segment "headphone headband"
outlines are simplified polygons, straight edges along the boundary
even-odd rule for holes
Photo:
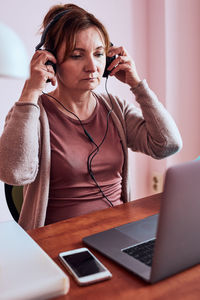
[[[45,42],[46,36],[50,28],[66,13],[70,11],[71,10],[67,9],[63,11],[62,11],[55,15],[51,21],[48,24],[44,30],[42,35],[41,38],[40,43],[35,47],[35,51],[40,50],[42,46],[43,46]],[[106,65],[105,70],[103,76],[107,78],[110,73],[111,72],[107,70],[108,67],[116,57],[117,56],[112,56],[114,57],[106,57]],[[50,64],[53,66],[55,73],[56,71],[56,65],[49,61],[48,60],[46,64]],[[49,48],[48,51],[54,54]],[[114,44],[110,43],[111,46]]]
[[[36,51],[40,49],[43,45],[45,42],[46,37],[47,33],[52,26],[66,13],[70,11],[69,10],[70,9],[65,10],[55,15],[53,18],[48,24],[44,30],[42,35],[41,38],[40,42],[35,48]]]

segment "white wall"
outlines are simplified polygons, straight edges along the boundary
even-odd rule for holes
[[[132,178],[132,184],[134,191],[132,198],[145,196],[151,193],[150,185],[151,177],[154,172],[164,173],[167,165],[192,159],[198,156],[200,152],[199,125],[199,112],[200,108],[199,93],[200,63],[200,37],[199,33],[200,23],[199,13],[200,9],[200,0],[88,0],[72,0],[71,2],[79,5],[95,14],[106,26],[112,41],[116,45],[124,45],[135,60],[138,71],[141,78],[147,78],[150,85],[175,119],[182,134],[184,146],[181,152],[166,160],[156,161],[143,155],[137,154],[131,156]],[[65,1],[45,0],[8,0],[1,3],[0,19],[15,30],[25,43],[30,59],[33,54],[35,45],[39,42],[40,37],[37,33],[43,18],[49,7],[60,2],[65,4]],[[5,117],[10,107],[18,99],[24,81],[0,79],[1,98],[0,125],[0,133],[2,130]],[[108,82],[109,91],[133,101],[133,98],[128,88],[111,77]],[[0,195],[4,194],[1,184],[0,186]],[[104,91],[104,84],[100,87]]]
[[[145,14],[146,0],[88,0],[76,0],[68,2],[77,4],[95,14],[105,25],[109,33],[112,42],[116,45],[125,46],[131,55],[135,58],[139,72],[142,78],[146,76],[146,51],[144,46],[146,42],[146,18]],[[35,46],[37,45],[40,39],[40,35],[37,33],[42,22],[43,18],[50,6],[59,3],[65,3],[68,1],[42,0],[18,0],[16,1],[8,0],[1,3],[0,17],[0,21],[12,27],[24,42],[30,59],[33,55]],[[24,83],[23,80],[9,79],[0,79],[1,99],[0,124],[0,133],[2,132],[4,123],[5,116],[10,108],[19,97]],[[133,97],[128,87],[118,82],[113,78],[108,79],[108,90],[113,93],[133,101]],[[3,184],[0,182],[0,192],[1,198],[4,197]],[[104,92],[104,81],[100,88]],[[132,155],[131,161],[133,165],[134,159]],[[133,182],[134,180],[134,173],[132,170]],[[138,32],[138,28],[140,28],[140,35]]]

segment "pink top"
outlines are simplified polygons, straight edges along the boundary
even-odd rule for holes
[[[20,215],[19,223],[25,230],[29,230],[43,226],[45,225],[47,207],[49,198],[49,191],[51,160],[50,133],[49,124],[46,112],[43,106],[41,97],[39,97],[37,105],[30,102],[21,102],[17,101],[7,115],[3,132],[0,138],[0,180],[12,185],[23,185],[23,204]],[[131,200],[130,189],[130,183],[128,153],[128,149],[135,151],[144,153],[156,159],[164,158],[177,152],[182,148],[182,140],[177,127],[173,119],[153,92],[148,86],[146,80],[142,80],[136,88],[131,89],[140,108],[130,103],[111,94],[99,94],[98,96],[107,108],[110,109],[110,101],[112,98],[113,110],[111,114],[111,118],[120,136],[124,156],[123,158],[124,162],[122,170],[122,197],[123,202],[127,202]]]
[[[78,120],[71,118],[60,111],[48,96],[43,96],[43,104],[47,113],[50,127],[51,157],[50,187],[49,194],[49,199],[45,224],[49,224],[58,221],[109,207],[110,205],[106,199],[102,195],[99,189],[90,176],[88,171],[87,164],[88,156],[96,147],[85,134],[83,129]],[[108,131],[105,139],[98,152],[92,161],[92,170],[97,182],[100,186],[108,199],[112,202],[114,206],[122,203],[121,198],[122,167],[124,162],[124,157],[119,135],[117,130],[113,123],[112,118],[109,118],[108,125]],[[97,145],[101,143],[106,131],[108,110],[100,99],[97,99],[96,107],[92,115],[86,120],[82,121],[82,123]]]

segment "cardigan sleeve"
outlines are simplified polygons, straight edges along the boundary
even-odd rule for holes
[[[39,106],[31,103],[20,102],[16,102],[15,104],[8,114],[6,120],[3,132],[0,138],[0,180],[9,184],[16,185],[24,185],[33,181],[34,181],[38,171],[39,151],[39,122],[40,110]]]
[[[166,157],[175,153],[182,148],[182,140],[178,129],[173,119],[164,107],[161,102],[158,101],[157,97],[154,93],[148,86],[146,80],[142,80],[137,87],[131,90],[135,94],[136,100],[140,104],[140,109],[138,109],[132,105],[127,104],[124,111],[125,117],[126,131],[127,143],[128,147],[135,151],[141,152],[151,156],[154,158],[159,159]]]

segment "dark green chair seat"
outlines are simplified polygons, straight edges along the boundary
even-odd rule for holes
[[[23,186],[13,186],[5,183],[4,186],[6,199],[8,207],[12,216],[16,222],[18,222],[21,209],[23,201]]]

